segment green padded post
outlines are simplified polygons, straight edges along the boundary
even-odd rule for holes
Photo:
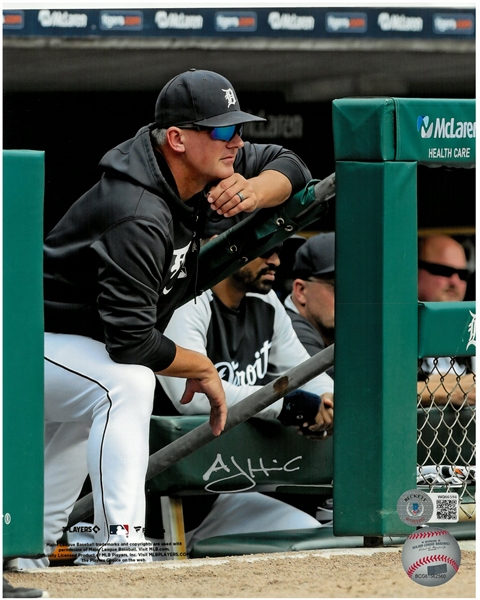
[[[384,162],[373,163],[337,161],[336,166],[337,187],[336,202],[336,310],[335,374],[334,495],[335,516],[333,532],[337,535],[360,535],[366,537],[412,533],[412,528],[402,523],[396,512],[397,501],[402,493],[416,487],[416,384],[417,362],[417,264],[416,163]]]
[[[44,417],[43,410],[43,303],[42,270],[44,168],[44,153],[35,151],[3,151],[3,553],[4,557],[33,556],[43,552],[43,504],[44,500],[43,465]]]

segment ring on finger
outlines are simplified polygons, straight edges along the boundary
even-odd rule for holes
[[[240,202],[242,202],[246,199],[245,198],[241,192],[239,192],[235,195],[238,195],[239,199],[240,197]]]

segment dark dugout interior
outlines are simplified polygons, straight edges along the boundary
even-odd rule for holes
[[[3,149],[29,149],[45,151],[46,172],[44,229],[47,233],[76,199],[97,181],[100,175],[98,164],[102,156],[111,148],[134,135],[140,127],[152,122],[157,92],[38,92],[34,93],[5,93],[3,121],[4,130]],[[314,178],[322,179],[335,170],[333,147],[331,101],[299,104],[286,104],[281,94],[238,94],[242,109],[258,114],[268,106],[268,114],[302,115],[303,129],[301,138],[282,134],[282,138],[268,137],[250,140],[262,143],[279,143],[298,153],[310,169]],[[475,169],[418,167],[418,229],[450,229],[464,228],[472,231],[475,225]],[[326,217],[311,227],[313,231],[334,229],[334,203]],[[367,202],[369,190],[364,190]]]

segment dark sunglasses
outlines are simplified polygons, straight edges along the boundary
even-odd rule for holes
[[[179,126],[180,129],[189,129],[199,131],[207,131],[209,134],[212,140],[231,141],[238,134],[241,138],[243,134],[243,129],[244,125],[243,123],[234,125],[221,127],[215,127],[213,128],[194,125]]]
[[[284,244],[280,244],[260,255],[260,257],[265,259],[269,258],[275,254],[279,255],[282,249],[283,245]]]
[[[433,275],[445,277],[449,278],[456,273],[461,280],[468,281],[469,273],[467,269],[459,269],[435,263],[432,263],[427,261],[419,260],[418,263],[418,267],[423,269]]]

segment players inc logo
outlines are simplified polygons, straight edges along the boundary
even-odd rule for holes
[[[71,533],[97,533],[100,531],[100,527],[97,525],[74,525],[76,526],[66,527],[62,530]]]

